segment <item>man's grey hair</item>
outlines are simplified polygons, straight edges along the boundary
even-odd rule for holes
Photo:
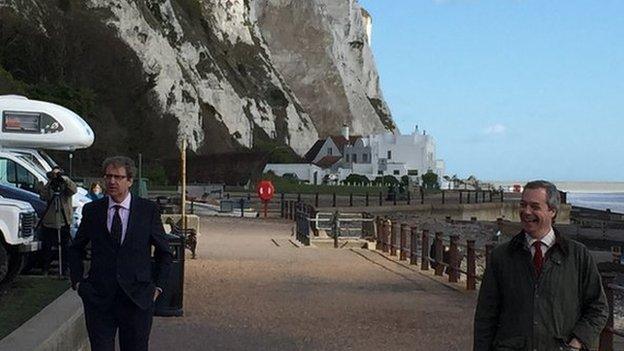
[[[121,168],[121,167],[125,168],[127,177],[129,180],[133,179],[136,172],[135,162],[130,158],[125,156],[112,156],[114,157],[109,157],[104,160],[102,164],[102,170],[104,174],[109,166],[117,168]]]
[[[559,191],[553,183],[543,180],[537,180],[528,182],[524,187],[524,190],[531,189],[545,189],[547,197],[547,202],[549,209],[553,210],[557,213],[559,210],[561,202],[561,199]]]

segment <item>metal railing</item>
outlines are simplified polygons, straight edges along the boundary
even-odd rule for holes
[[[334,240],[334,247],[338,248],[338,237],[361,237],[365,231],[363,227],[365,222],[372,222],[374,218],[367,218],[366,214],[358,213],[340,213],[339,211],[331,212],[318,212],[313,206],[300,202],[289,203],[285,208],[286,218],[290,218],[294,220],[296,224],[295,229],[295,235],[297,240],[306,246],[310,244],[310,233],[313,232],[316,234],[318,230],[326,230]],[[354,231],[358,235],[353,235]]]
[[[268,212],[273,215],[279,212],[283,219],[289,202],[303,201],[317,208],[350,207],[375,207],[401,205],[436,204],[468,204],[498,202],[504,202],[503,193],[491,191],[457,190],[442,190],[437,192],[428,192],[420,191],[412,192],[408,191],[398,194],[384,192],[348,193],[276,193],[274,199],[267,204]],[[259,211],[264,208],[264,204],[255,193],[224,193],[224,200],[235,198],[244,198],[249,201],[249,205]]]

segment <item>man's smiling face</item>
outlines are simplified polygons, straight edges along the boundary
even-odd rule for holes
[[[548,206],[546,189],[542,188],[538,188],[534,189],[525,189],[522,195],[522,199],[520,203],[520,217],[523,229],[528,234],[534,238],[539,239],[546,235],[550,231],[556,212]]]

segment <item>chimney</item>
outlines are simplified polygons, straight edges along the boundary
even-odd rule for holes
[[[342,128],[341,133],[343,137],[347,140],[349,140],[349,128],[347,124],[345,123]]]
[[[418,125],[415,125],[414,134],[418,134],[419,128],[418,130]]]

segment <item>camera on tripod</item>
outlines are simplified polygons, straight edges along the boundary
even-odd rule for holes
[[[55,193],[62,193],[65,189],[67,185],[63,177],[63,173],[59,170],[57,171],[53,170],[51,171],[46,173],[46,175],[50,182],[49,181],[50,189]]]

